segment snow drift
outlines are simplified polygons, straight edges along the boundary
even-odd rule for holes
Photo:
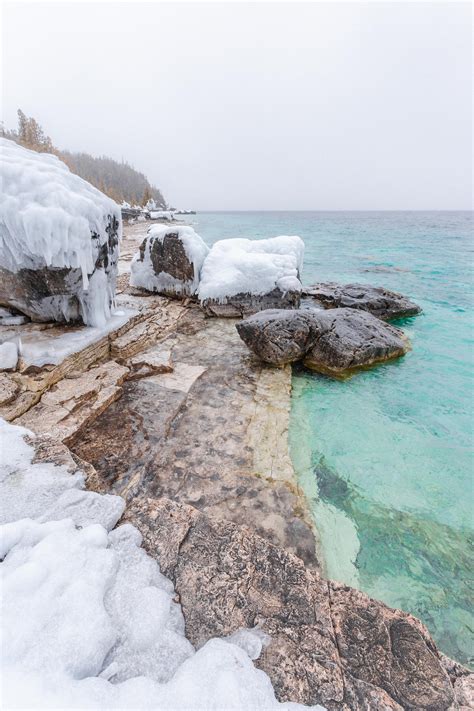
[[[80,320],[89,325],[103,325],[109,316],[115,293],[119,241],[121,236],[121,209],[109,198],[81,178],[73,174],[57,157],[28,150],[9,140],[0,137],[0,177],[2,184],[0,203],[0,274],[2,278],[0,289],[0,304],[13,307],[38,321],[68,321]]]

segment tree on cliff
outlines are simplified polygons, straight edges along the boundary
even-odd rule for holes
[[[18,108],[18,130],[10,130],[1,128],[1,134],[5,137],[33,150],[52,153],[56,155],[67,164],[71,171],[89,182],[117,202],[127,201],[131,204],[145,204],[151,197],[159,208],[166,208],[166,202],[160,190],[151,185],[144,174],[136,170],[126,162],[119,162],[105,156],[95,157],[87,153],[75,153],[58,149],[54,146],[50,137],[46,135],[38,122],[32,117],[27,117],[22,110]]]

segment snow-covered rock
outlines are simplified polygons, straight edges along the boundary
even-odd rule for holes
[[[114,298],[119,244],[122,229],[120,208],[109,198],[81,178],[71,173],[65,164],[52,155],[40,153],[26,149],[9,140],[0,138],[0,177],[3,186],[0,198],[0,305],[9,306],[27,315],[35,321],[81,321],[89,325],[101,326],[108,319]]]
[[[196,293],[199,283],[200,274],[203,263],[209,251],[207,246],[198,234],[190,227],[179,227],[153,226],[148,231],[147,236],[141,245],[131,264],[130,284],[135,287],[173,296],[180,295],[192,295]]]
[[[150,211],[150,219],[155,220],[160,220],[173,221],[174,219],[174,213],[170,211],[164,210],[159,210],[155,211]]]
[[[273,238],[260,240],[250,240],[241,238],[222,240],[214,244],[203,265],[198,293],[200,301],[207,312],[213,315],[234,317],[248,315],[267,308],[299,308],[302,285],[300,281],[304,254],[304,242],[297,236],[281,236]]]
[[[141,534],[129,523],[113,529],[125,507],[120,497],[99,495],[84,490],[83,473],[38,457],[34,441],[25,441],[28,431],[0,421],[0,515],[2,522],[0,542],[0,584],[2,620],[1,688],[3,708],[152,709],[156,710],[241,709],[247,711],[309,708],[277,702],[269,677],[251,662],[262,650],[262,635],[251,630],[223,639],[211,639],[196,652],[185,636],[183,615],[170,580],[162,575],[156,562],[141,548]]]

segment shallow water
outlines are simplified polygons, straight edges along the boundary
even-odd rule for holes
[[[401,360],[360,373],[348,381],[338,381],[295,368],[290,439],[293,460],[301,482],[311,502],[322,543],[327,575],[358,587],[393,606],[410,611],[424,621],[444,652],[465,663],[473,659],[472,633],[474,628],[472,613],[473,462],[472,295],[472,212],[398,213],[279,213],[203,213],[196,216],[196,229],[208,243],[231,236],[266,237],[282,234],[300,234],[306,245],[303,281],[308,284],[318,280],[353,281],[382,285],[408,295],[423,307],[423,315],[398,323],[412,340],[413,350]]]

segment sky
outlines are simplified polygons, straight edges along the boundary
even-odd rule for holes
[[[3,2],[2,113],[6,127],[15,127],[17,107],[37,119],[58,147],[126,160],[146,175],[175,207],[202,210],[328,210],[471,209],[472,185],[472,14],[471,3],[389,2],[169,3],[153,2]]]

